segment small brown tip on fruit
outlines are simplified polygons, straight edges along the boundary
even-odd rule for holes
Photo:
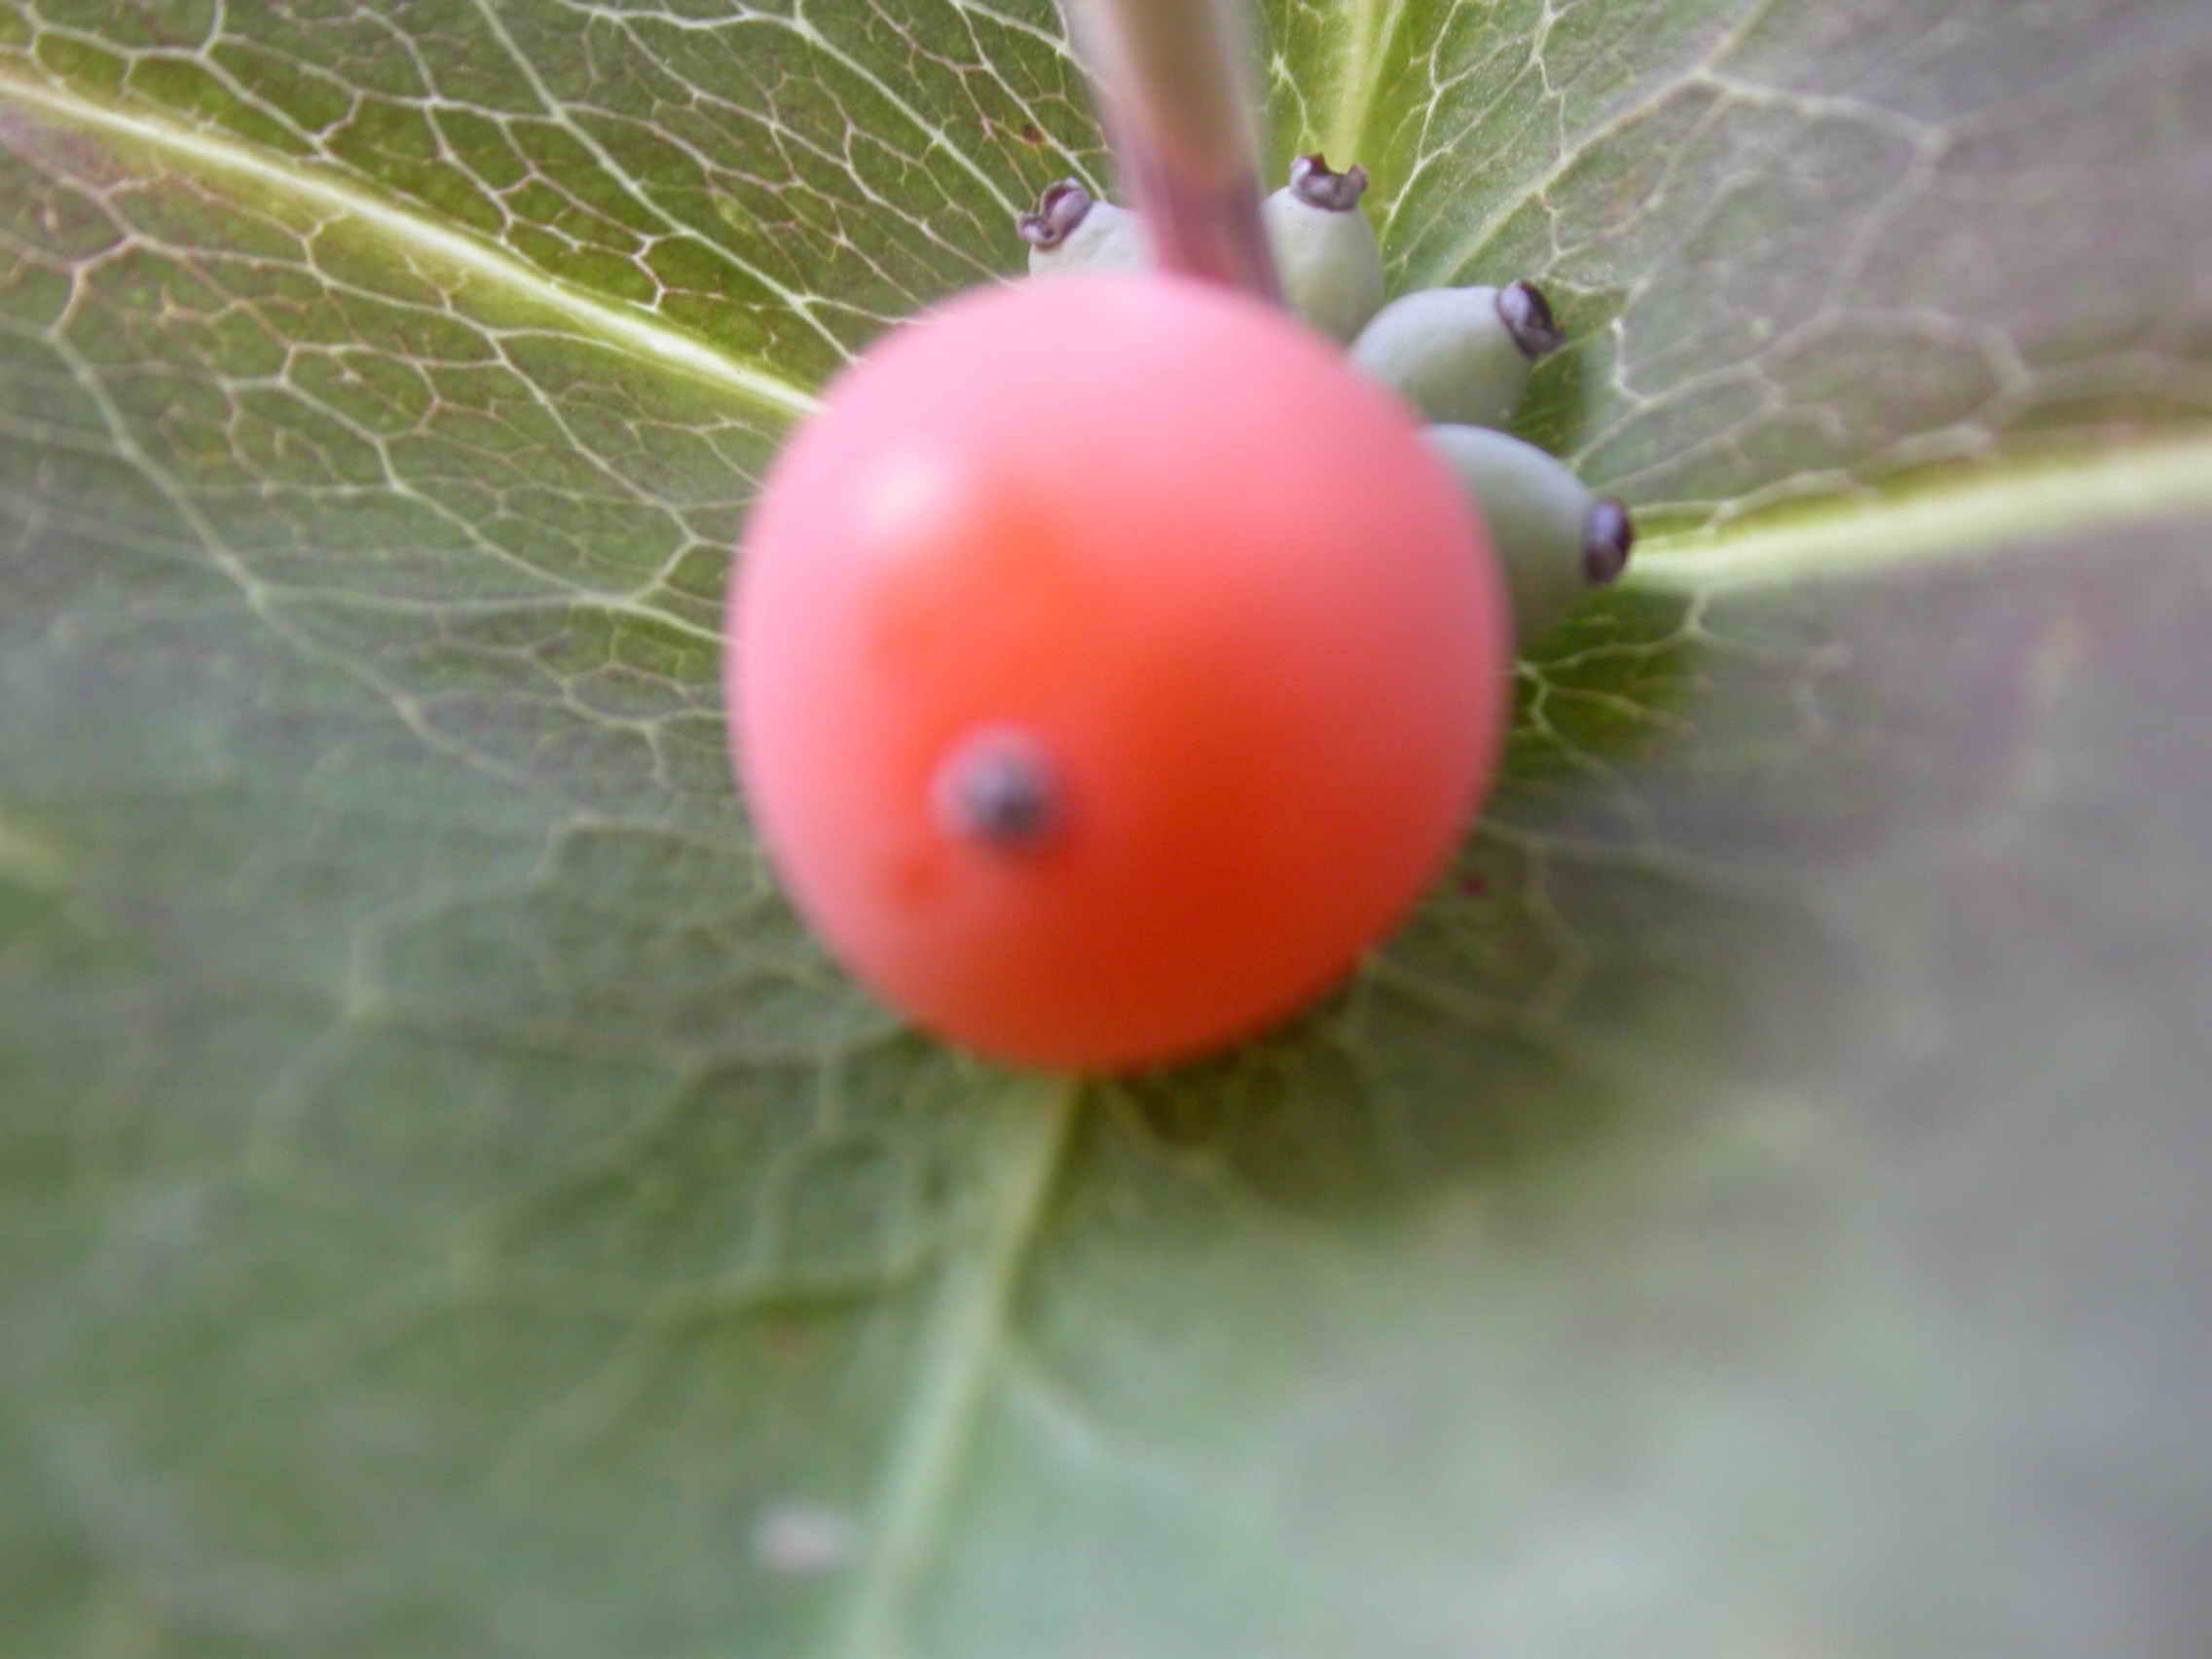
[[[967,737],[940,765],[935,780],[935,806],[940,825],[953,835],[994,852],[1016,853],[1035,849],[1052,833],[1060,819],[1060,793],[1051,764],[1036,741],[1017,729],[988,728]]]
[[[1593,503],[1586,518],[1582,552],[1584,576],[1591,586],[1604,586],[1615,580],[1627,567],[1635,538],[1634,525],[1625,504],[1614,498],[1600,498]]]
[[[1355,210],[1369,181],[1366,170],[1356,163],[1341,173],[1331,170],[1320,153],[1296,158],[1290,166],[1288,188],[1293,197],[1306,204],[1328,211],[1346,212]]]
[[[1026,242],[1037,248],[1051,248],[1058,245],[1081,225],[1095,201],[1081,182],[1072,178],[1058,181],[1046,188],[1035,211],[1018,216],[1017,232]]]
[[[1498,315],[1522,352],[1532,362],[1558,350],[1565,343],[1565,335],[1558,327],[1548,300],[1540,290],[1528,280],[1516,280],[1498,291],[1496,305]]]

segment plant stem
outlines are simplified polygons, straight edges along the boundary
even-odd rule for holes
[[[1162,269],[1238,287],[1270,301],[1279,301],[1280,291],[1260,213],[1258,121],[1250,84],[1249,27],[1243,0],[1062,0],[1074,36],[1086,61],[1131,204],[1144,217],[1157,261]]]

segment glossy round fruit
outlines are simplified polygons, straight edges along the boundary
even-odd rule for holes
[[[1524,647],[1546,632],[1592,592],[1616,580],[1627,567],[1636,533],[1626,506],[1616,498],[1598,497],[1560,461],[1535,446],[1494,429],[1441,424],[1425,428],[1424,438],[1460,480],[1487,526],[1510,590],[1517,647]]]
[[[1351,359],[1433,422],[1498,427],[1509,424],[1528,387],[1533,363],[1564,344],[1546,299],[1532,283],[1518,280],[1501,289],[1487,286],[1426,289],[1407,294],[1381,309],[1358,334],[1349,348]]]
[[[1287,184],[1263,202],[1263,215],[1286,302],[1309,325],[1343,344],[1352,340],[1384,303],[1385,274],[1377,236],[1359,204],[1369,180],[1364,169],[1355,165],[1341,173],[1329,169],[1322,155],[1296,158]]]
[[[1129,209],[1091,197],[1079,181],[1067,178],[1046,189],[1035,210],[1018,217],[1017,232],[1029,247],[1028,264],[1032,276],[1144,269],[1151,261],[1151,243],[1138,215]]]
[[[771,855],[798,907],[846,965],[909,1016],[960,1044],[1007,1059],[1097,1071],[1186,1056],[1248,1035],[1327,988],[1414,901],[1462,831],[1495,762],[1507,705],[1505,590],[1474,514],[1403,408],[1288,316],[1224,290],[1155,275],[1077,276],[975,294],[898,331],[844,376],[773,469],[748,535],[732,597],[726,686],[743,785]]]

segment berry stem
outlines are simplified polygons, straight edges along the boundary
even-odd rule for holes
[[[1242,0],[1061,0],[1086,63],[1132,206],[1144,217],[1157,263],[1165,270],[1226,284],[1279,303],[1280,288],[1261,216],[1256,104],[1250,89],[1248,20]]]

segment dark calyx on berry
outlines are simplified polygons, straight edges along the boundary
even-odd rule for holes
[[[1584,576],[1591,586],[1604,586],[1615,580],[1627,567],[1635,538],[1635,530],[1626,505],[1615,498],[1598,498],[1586,516],[1582,553]]]
[[[1042,195],[1036,211],[1018,216],[1017,231],[1024,240],[1037,248],[1051,248],[1059,244],[1080,226],[1090,210],[1094,200],[1083,184],[1073,179],[1065,179],[1049,186]]]
[[[1565,336],[1556,323],[1549,302],[1540,290],[1528,280],[1517,280],[1498,290],[1496,305],[1498,314],[1515,343],[1531,362],[1558,350],[1565,343]]]
[[[1020,852],[1036,848],[1052,833],[1060,818],[1060,794],[1051,765],[1035,741],[1018,731],[995,727],[967,738],[940,766],[936,781],[936,807],[940,824],[954,835],[997,852]]]
[[[1366,170],[1356,163],[1341,173],[1329,168],[1323,156],[1315,154],[1296,158],[1290,166],[1288,187],[1292,195],[1306,204],[1328,211],[1346,212],[1356,209],[1369,181]]]

